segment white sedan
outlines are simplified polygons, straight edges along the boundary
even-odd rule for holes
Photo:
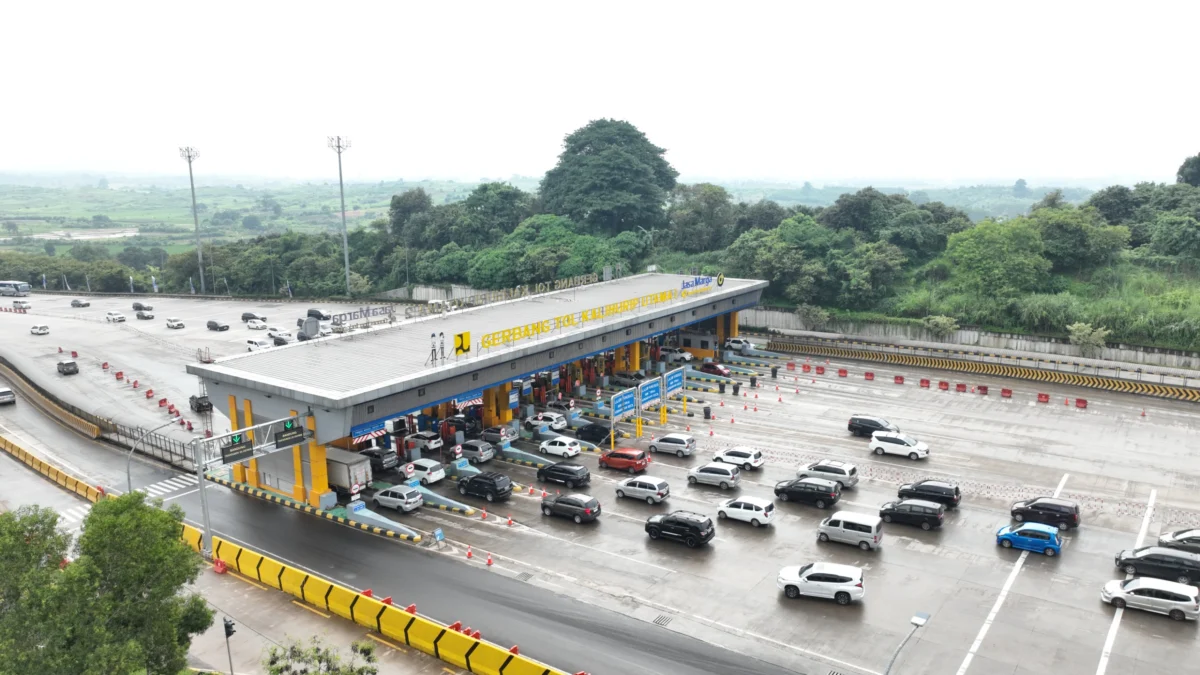
[[[891,454],[906,456],[912,460],[927,458],[930,452],[927,444],[898,432],[875,431],[872,435],[872,439],[869,446],[876,455]]]
[[[267,326],[266,322],[258,319],[250,319],[247,323],[247,328],[254,330],[266,330],[268,326]]]
[[[781,568],[777,580],[777,586],[790,598],[796,598],[802,595],[833,599],[840,605],[846,605],[853,601],[861,601],[865,594],[863,583],[863,570],[857,566],[822,562],[818,562],[800,566],[792,566]]]
[[[45,335],[49,334],[49,327],[46,325],[34,325],[31,329],[31,334],[36,335]]]
[[[762,498],[745,496],[729,499],[719,505],[718,518],[723,519],[739,520],[750,523],[755,527],[772,524],[776,513],[775,507],[772,501]]]
[[[445,473],[444,466],[439,462],[435,460],[427,458],[421,458],[412,462],[414,469],[413,476],[419,479],[422,485],[428,485],[439,481],[445,478]]]
[[[739,446],[718,451],[714,456],[714,461],[721,462],[738,466],[747,471],[760,468],[765,464],[765,458],[762,452],[753,448]]]
[[[564,458],[568,458],[578,456],[581,452],[581,446],[578,440],[564,437],[558,437],[541,442],[539,450],[542,454],[553,454]]]
[[[268,337],[275,338],[282,338],[290,342],[293,341],[293,336],[291,332],[277,327],[270,326],[266,328]]]
[[[559,413],[546,411],[535,414],[526,419],[526,427],[530,429],[535,429],[543,423],[548,425],[551,430],[558,431],[566,429],[568,425],[566,417]]]

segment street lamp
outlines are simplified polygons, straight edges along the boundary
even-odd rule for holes
[[[130,469],[132,456],[139,444],[143,441],[145,437],[157,430],[176,423],[176,419],[171,419],[163,424],[142,434],[133,445],[127,457],[127,464],[126,468],[127,476],[127,492],[133,492]]]
[[[919,628],[923,627],[929,620],[930,614],[923,612],[917,612],[909,619],[912,627],[908,633],[894,651],[882,675],[889,675],[894,664],[903,648]]]

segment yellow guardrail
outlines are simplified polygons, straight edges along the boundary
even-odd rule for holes
[[[56,419],[88,437],[95,439],[100,436],[100,430],[98,426],[86,421],[63,408],[43,395],[25,381],[21,374],[5,366],[0,363],[0,373],[3,373],[10,382],[21,391],[22,395]]]
[[[19,445],[5,438],[0,438],[0,448],[15,458],[60,486],[75,493],[93,503],[105,495],[99,488],[90,485],[70,475],[44,460],[34,455]]]

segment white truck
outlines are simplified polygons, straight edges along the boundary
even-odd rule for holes
[[[372,482],[373,476],[369,458],[365,456],[329,447],[326,451],[328,485],[341,497],[347,497],[352,501],[360,499],[360,495]]]

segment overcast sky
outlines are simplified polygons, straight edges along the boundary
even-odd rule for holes
[[[1002,2],[899,3],[805,2],[409,2],[113,2],[7,2],[0,8],[4,143],[0,147],[0,171],[35,172],[65,170],[140,174],[187,173],[177,147],[191,144],[200,151],[199,174],[336,179],[336,161],[325,136],[342,133],[353,141],[344,161],[347,180],[539,176],[553,165],[565,134],[601,116],[629,120],[663,148],[684,179],[970,183],[983,180],[1068,179],[1079,185],[1141,180],[1171,181],[1181,160],[1200,151],[1200,68],[1195,45],[1200,3]]]

